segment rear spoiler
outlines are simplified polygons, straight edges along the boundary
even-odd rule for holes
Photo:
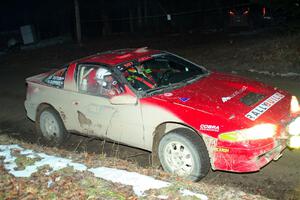
[[[26,82],[30,82],[41,83],[43,79],[49,75],[50,74],[52,73],[50,72],[47,72],[43,73],[29,77],[25,79]]]

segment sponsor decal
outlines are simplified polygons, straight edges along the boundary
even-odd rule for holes
[[[121,71],[125,70],[124,69],[124,67],[119,65],[119,66],[116,67]]]
[[[247,88],[247,86],[243,86],[241,89],[236,91],[232,94],[230,96],[224,97],[221,98],[223,103],[224,103],[230,100],[236,96],[244,92]]]
[[[232,98],[228,97],[222,97],[222,102],[224,103],[230,100]]]
[[[56,76],[52,76],[51,78],[52,80],[63,81],[64,79],[64,77]]]
[[[200,130],[209,131],[215,132],[219,132],[220,129],[218,125],[213,125],[205,124],[201,124],[200,126]]]
[[[171,93],[165,93],[164,96],[169,97],[173,96],[173,94]]]
[[[183,102],[187,102],[190,98],[184,97],[180,97],[179,99]]]
[[[64,77],[57,76],[53,75],[55,76],[50,76],[46,81],[47,83],[53,86],[57,86],[59,87],[63,86],[64,82]]]
[[[254,121],[261,115],[278,102],[285,97],[284,95],[277,92],[271,96],[260,104],[253,109],[248,113],[244,116],[247,118],[253,121]]]
[[[127,62],[129,63],[125,63],[124,66],[124,67],[128,67],[133,65],[133,62]]]
[[[229,152],[229,149],[227,148],[220,147],[216,147],[215,150],[216,152],[220,152],[227,153]]]
[[[151,58],[150,56],[144,56],[146,57],[142,57],[138,59],[138,62],[142,62],[148,60],[152,59]]]

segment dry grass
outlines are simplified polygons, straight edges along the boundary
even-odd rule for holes
[[[193,48],[178,50],[179,53],[190,58],[196,62],[208,67],[208,68],[213,69],[229,71],[235,70],[236,71],[245,71],[249,69],[266,70],[273,72],[282,73],[293,72],[300,73],[300,34],[295,34],[293,35],[287,35],[281,36],[277,35],[273,35],[261,37],[241,38],[228,38],[217,43],[200,46],[200,45]],[[199,54],[195,56],[195,52],[199,52]]]
[[[33,198],[40,199],[126,199],[137,199],[130,186],[118,184],[96,178],[89,172],[82,172],[74,171],[73,168],[65,168],[54,172],[49,175],[44,175],[47,170],[47,166],[40,169],[29,178],[17,178],[7,173],[0,158],[0,174],[1,178],[0,183],[1,187],[0,192],[0,199],[11,199],[18,198],[29,199]],[[146,197],[139,197],[142,199],[159,199],[166,196],[170,199],[195,199],[195,197],[182,196],[179,191],[183,188],[198,193],[206,194],[210,199],[262,199],[268,199],[259,195],[247,194],[239,189],[223,186],[210,185],[202,182],[194,183],[166,173],[158,169],[150,168],[143,168],[133,163],[112,157],[107,157],[103,155],[84,153],[76,153],[54,148],[44,147],[32,144],[25,143],[8,137],[4,135],[0,135],[0,144],[18,144],[25,148],[32,149],[38,152],[42,152],[53,155],[71,158],[75,162],[83,163],[90,167],[97,167],[101,166],[112,167],[129,171],[133,171],[142,174],[151,176],[161,180],[167,181],[173,183],[170,187],[159,189],[161,190],[149,190]],[[26,160],[16,152],[15,155],[20,160],[21,166],[30,165],[32,162]]]

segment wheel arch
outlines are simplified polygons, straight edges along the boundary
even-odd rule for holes
[[[48,107],[52,109],[54,110],[52,111],[55,111],[60,118],[63,123],[64,128],[66,129],[65,124],[65,118],[64,113],[61,112],[52,105],[51,104],[46,102],[43,102],[39,104],[36,109],[35,116],[36,114],[35,119],[36,123],[37,121],[39,116],[39,112],[44,109]]]
[[[57,146],[61,145],[63,141],[69,137],[70,135],[68,131],[66,129],[64,122],[60,113],[54,106],[48,103],[43,102],[38,105],[36,109],[35,123],[35,127],[36,133],[38,136],[38,140],[47,145],[53,146],[51,145]],[[42,133],[42,131],[40,127],[40,117],[44,110],[46,110],[50,112],[55,115],[52,117],[56,118],[57,124],[58,122],[59,129],[61,133],[59,137],[60,139],[52,143],[50,143],[49,139],[45,139],[45,138]]]
[[[36,110],[35,114],[36,112],[35,120],[37,120],[38,114],[40,111],[47,107],[50,107],[58,113],[54,106],[51,105],[51,104],[44,102],[42,103],[41,103],[37,106]]]
[[[202,139],[202,134],[192,127],[186,124],[178,122],[170,121],[166,122],[164,122],[158,125],[153,133],[152,150],[152,165],[155,166],[159,166],[160,164],[160,162],[158,156],[158,148],[159,142],[164,135],[165,135],[172,130],[178,129],[179,128],[183,128],[189,130],[198,136]]]

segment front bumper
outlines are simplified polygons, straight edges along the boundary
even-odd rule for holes
[[[279,131],[280,134],[273,138],[233,143],[224,141],[216,140],[214,144],[215,144],[215,150],[210,152],[211,160],[213,169],[218,170],[230,171],[235,172],[250,172],[259,171],[263,167],[273,160],[276,160],[280,158],[284,149],[288,146],[289,148],[300,149],[300,114],[295,116],[290,116],[284,120],[281,120],[281,125]]]
[[[287,145],[290,149],[300,149],[300,135],[294,135],[296,136],[291,136],[288,138]]]
[[[289,138],[288,136],[287,146],[292,149],[300,149],[300,116],[296,116],[287,126],[287,132],[289,132]]]
[[[259,171],[263,167],[273,160],[276,160],[280,158],[282,154],[282,152],[286,147],[286,140],[279,140],[268,144],[261,147],[251,148],[230,148],[226,147],[226,148],[222,147],[222,148],[218,147],[214,153],[212,162],[214,170],[220,170],[236,172],[250,172]],[[220,149],[224,149],[221,152]]]
[[[229,26],[232,27],[246,27],[250,26],[249,21],[248,23],[248,18],[243,16],[239,16],[241,17],[231,17],[229,21]]]

